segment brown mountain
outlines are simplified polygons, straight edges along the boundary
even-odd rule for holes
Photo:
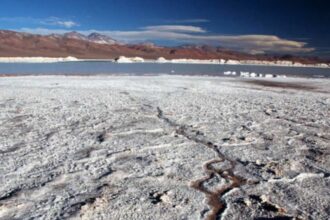
[[[289,60],[304,63],[314,63],[325,62],[317,58],[292,56],[288,55],[284,56],[258,55],[254,55],[233,51],[219,47],[188,45],[177,47],[162,47],[148,43],[133,45],[128,45],[120,44],[110,37],[96,33],[85,36],[76,32],[70,32],[63,35],[53,34],[45,36],[11,31],[2,30],[0,33],[0,57],[29,57],[36,56],[59,57],[73,56],[78,58],[101,59],[111,59],[120,56],[125,56],[129,57],[138,56],[147,59],[156,59],[159,57],[163,57],[167,59],[183,58],[202,59],[227,59],[244,60],[248,59],[267,60]]]

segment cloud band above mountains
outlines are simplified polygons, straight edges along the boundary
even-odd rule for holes
[[[56,17],[39,18],[25,17],[0,17],[0,22],[13,23],[18,24],[22,24],[27,23],[40,26],[55,26],[63,28],[72,28],[78,26],[79,26],[79,24],[69,19],[63,19]]]
[[[157,26],[149,26],[133,31],[111,31],[86,30],[76,31],[82,34],[89,34],[93,32],[96,32],[107,35],[119,41],[130,43],[144,42],[149,41],[169,41],[181,43],[202,44],[207,44],[218,45],[227,48],[246,52],[254,54],[260,53],[260,54],[269,52],[276,53],[306,53],[314,51],[315,49],[311,47],[307,47],[307,43],[302,41],[298,41],[286,39],[273,35],[224,35],[208,33],[205,29],[197,26],[179,25],[161,25]],[[55,29],[57,30],[38,28],[34,29],[28,28],[23,28],[18,30],[19,31],[40,34],[48,34],[53,33],[62,34],[68,31],[67,30]]]
[[[197,26],[181,25],[158,25],[156,26],[149,26],[141,28],[143,30],[159,32],[169,32],[186,33],[207,33],[205,32],[207,31],[202,28]]]

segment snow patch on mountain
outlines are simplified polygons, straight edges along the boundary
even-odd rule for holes
[[[92,33],[87,37],[88,39],[88,41],[95,43],[102,44],[106,44],[110,45],[117,44],[118,42],[112,38],[108,36],[97,33]]]
[[[69,32],[64,34],[63,36],[66,38],[81,40],[89,41],[88,40],[88,38],[84,35],[74,31],[73,32]]]
[[[81,40],[99,44],[107,44],[109,45],[118,44],[118,42],[110,37],[105,35],[100,34],[95,32],[90,34],[87,36],[82,34],[78,32],[72,31],[74,32],[69,32],[64,34],[63,36],[66,38]]]

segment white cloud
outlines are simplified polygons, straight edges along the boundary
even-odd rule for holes
[[[64,29],[56,29],[40,28],[23,28],[19,29],[14,31],[16,31],[29,33],[33,34],[48,35],[53,33],[56,34],[62,34],[68,32],[68,30]]]
[[[74,27],[79,26],[79,24],[71,20],[67,19],[63,19],[56,17],[39,18],[25,17],[0,17],[0,21],[2,22],[20,24],[26,24],[26,23],[34,25],[54,26],[62,27],[66,28],[70,28]]]
[[[52,23],[55,25],[62,26],[67,28],[71,28],[77,26],[78,26],[78,24],[72,21],[57,21]]]
[[[310,52],[314,50],[314,48],[306,47],[307,43],[306,42],[296,41],[281,38],[276,36],[270,35],[235,35],[230,36],[218,35],[212,36],[204,36],[202,37],[198,36],[195,40],[203,40],[217,44],[217,43],[225,47],[235,49],[239,49],[249,53],[274,52],[297,53],[306,52]]]
[[[180,43],[207,44],[218,45],[227,48],[246,52],[256,54],[271,52],[280,53],[305,53],[314,51],[315,49],[311,47],[307,47],[307,43],[302,41],[298,41],[281,38],[273,35],[222,35],[208,34],[202,27],[178,25],[162,25],[158,26],[150,26],[139,29],[141,30],[129,31],[115,31],[111,30],[107,31],[89,30],[85,30],[77,31],[86,35],[95,32],[107,35],[119,41],[130,43],[160,40],[176,42]],[[21,31],[42,34],[56,33],[61,34],[67,32],[67,30],[63,29],[54,30],[38,28],[39,29],[29,29],[26,28],[18,30]]]
[[[165,20],[165,22],[170,23],[187,24],[191,23],[189,24],[196,23],[204,23],[211,22],[207,19],[182,19],[180,20]]]
[[[149,26],[142,28],[142,29],[150,31],[154,31],[169,32],[178,32],[195,33],[204,33],[206,32],[203,28],[195,26],[181,25],[160,25],[156,26]]]
[[[64,20],[57,17],[50,17],[45,19],[44,19],[39,22],[42,24],[56,26],[67,28],[71,28],[77,26],[79,26],[79,24],[71,20]]]

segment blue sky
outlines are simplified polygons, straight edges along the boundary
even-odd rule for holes
[[[0,29],[24,31],[43,34],[52,33],[61,33],[73,30],[86,34],[96,31],[109,35],[118,40],[131,43],[149,41],[167,45],[175,45],[188,43],[207,44],[212,44],[252,53],[291,53],[330,56],[330,12],[330,2],[319,0],[240,0],[157,0],[70,0],[2,0],[0,10]]]

